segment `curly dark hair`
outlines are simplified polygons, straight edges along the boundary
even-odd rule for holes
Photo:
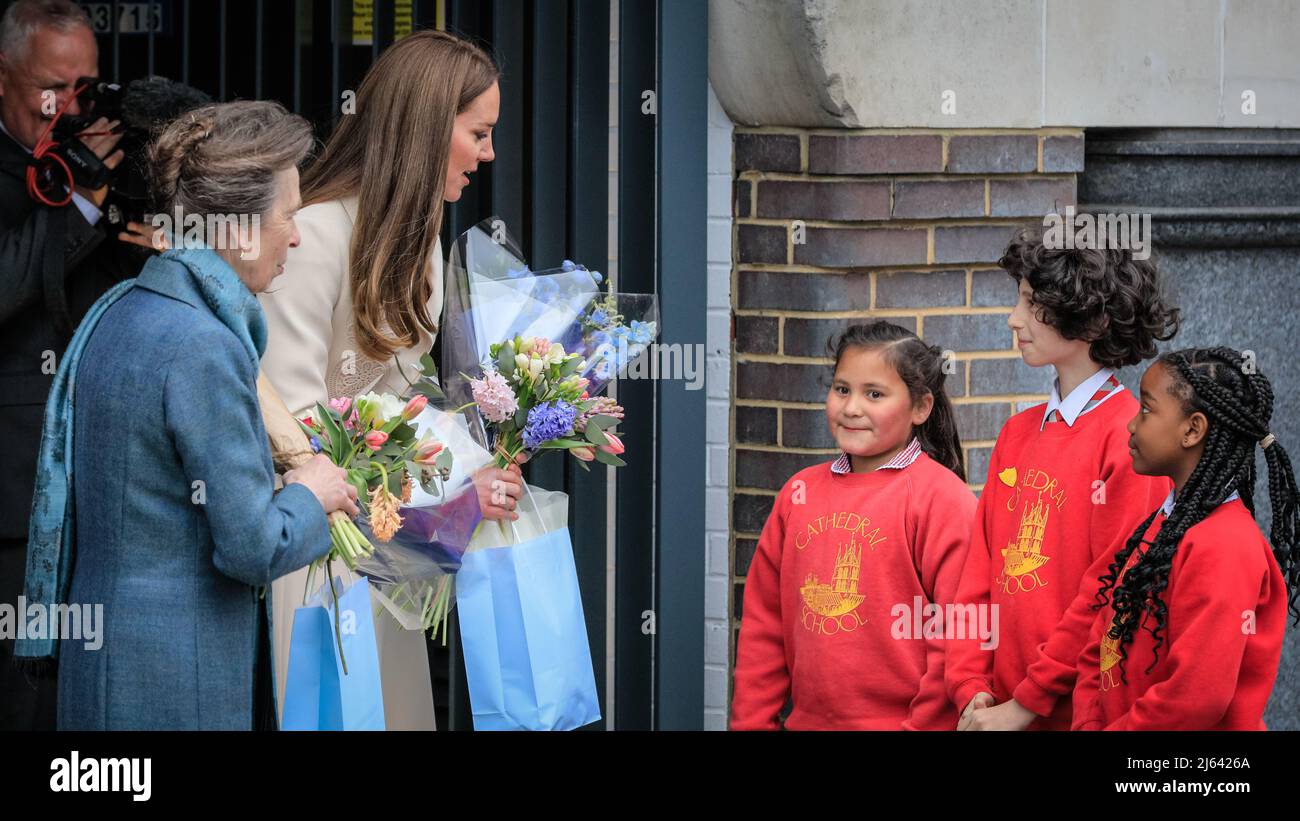
[[[1185,533],[1212,512],[1235,488],[1248,510],[1254,515],[1255,445],[1267,441],[1263,449],[1268,471],[1269,496],[1273,513],[1269,542],[1287,583],[1289,608],[1300,624],[1297,593],[1300,588],[1300,511],[1296,480],[1289,457],[1279,442],[1266,440],[1274,396],[1269,380],[1262,374],[1246,368],[1244,355],[1228,347],[1175,351],[1161,355],[1156,364],[1165,367],[1172,382],[1170,393],[1181,401],[1184,413],[1203,412],[1209,421],[1202,456],[1183,487],[1171,516],[1163,523],[1150,545],[1116,586],[1116,581],[1158,512],[1151,513],[1113,558],[1092,606],[1095,611],[1105,605],[1113,588],[1115,618],[1108,635],[1119,642],[1121,677],[1128,647],[1147,614],[1153,615],[1155,626],[1146,625],[1154,640],[1152,669],[1164,640],[1168,609],[1163,597],[1176,550]]]
[[[1179,310],[1167,302],[1158,270],[1152,260],[1136,260],[1129,249],[1056,249],[1045,246],[1042,226],[1032,225],[1019,231],[997,263],[1018,283],[1026,280],[1034,292],[1033,303],[1036,317],[1069,340],[1090,341],[1090,357],[1100,365],[1113,368],[1136,364],[1157,354],[1156,342],[1171,339],[1179,328]]]
[[[963,456],[953,407],[945,391],[944,351],[937,346],[929,346],[910,330],[883,320],[876,320],[868,323],[851,325],[838,335],[828,340],[828,351],[832,354],[837,366],[845,351],[851,348],[878,349],[883,352],[883,358],[893,367],[907,387],[914,407],[928,392],[934,397],[932,410],[927,420],[913,431],[923,451],[940,464],[950,469],[962,480],[966,481]]]

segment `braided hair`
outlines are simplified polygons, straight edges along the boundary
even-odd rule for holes
[[[926,421],[912,430],[923,451],[940,464],[948,468],[964,481],[966,480],[963,457],[953,407],[944,389],[946,356],[940,347],[928,345],[910,330],[883,320],[877,320],[864,324],[853,324],[827,343],[837,367],[844,352],[851,348],[880,349],[884,359],[898,374],[907,387],[914,407],[928,393],[933,396],[932,410]]]
[[[1300,549],[1297,543],[1300,521],[1296,480],[1288,454],[1268,431],[1275,396],[1268,378],[1248,367],[1244,355],[1227,347],[1167,352],[1156,361],[1166,369],[1185,415],[1200,411],[1208,420],[1203,453],[1180,493],[1175,508],[1144,552],[1116,586],[1117,579],[1157,514],[1153,512],[1134,532],[1102,577],[1093,610],[1105,605],[1112,590],[1115,618],[1108,635],[1119,643],[1121,677],[1127,650],[1146,615],[1152,615],[1156,624],[1147,628],[1155,640],[1150,671],[1164,642],[1168,610],[1162,595],[1167,585],[1175,553],[1185,533],[1204,519],[1236,489],[1248,510],[1254,515],[1255,445],[1262,444],[1268,471],[1269,492],[1273,515],[1269,542],[1288,585],[1290,610],[1300,623],[1296,592],[1300,584]]]

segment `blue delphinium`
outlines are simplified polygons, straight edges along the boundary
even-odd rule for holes
[[[524,445],[530,449],[536,448],[549,441],[565,436],[572,432],[577,412],[575,406],[563,400],[556,400],[533,407],[528,414],[527,423],[523,432]]]
[[[597,326],[602,327],[608,324],[609,320],[607,312],[602,309],[594,309],[590,315],[589,322]]]
[[[570,272],[578,269],[579,266],[570,260],[567,259],[562,261],[561,267],[563,271]]]
[[[654,328],[653,323],[645,323],[635,320],[631,321],[631,339],[632,343],[640,345],[648,345],[653,341],[654,333]]]

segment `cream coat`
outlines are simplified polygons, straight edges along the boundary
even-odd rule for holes
[[[411,379],[419,373],[418,357],[430,350],[434,338],[422,330],[418,345],[401,351],[384,363],[361,354],[355,337],[348,260],[358,200],[354,197],[307,206],[299,211],[295,220],[301,236],[300,246],[290,250],[284,271],[260,297],[268,325],[268,343],[261,368],[286,404],[297,415],[331,398],[377,391],[402,395]],[[421,632],[404,630],[381,608],[376,607],[375,619],[380,659],[387,729],[435,729],[427,646]],[[277,693],[282,712],[293,611],[302,604],[306,580],[306,568],[274,581],[274,635]],[[430,318],[439,323],[443,301],[443,262],[440,242],[431,256],[429,273],[434,287],[428,305]]]

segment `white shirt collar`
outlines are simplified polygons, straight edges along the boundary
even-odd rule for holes
[[[1049,400],[1044,410],[1043,421],[1040,426],[1045,425],[1049,415],[1054,411],[1058,411],[1061,418],[1071,428],[1092,397],[1114,374],[1113,370],[1104,367],[1072,390],[1070,394],[1062,400],[1059,394],[1059,378],[1054,380]]]
[[[1175,494],[1172,488],[1161,506],[1161,511],[1165,518],[1171,517],[1175,506],[1174,498]],[[1239,493],[1234,490],[1225,498],[1222,505],[1240,498]]]
[[[900,470],[910,466],[919,456],[923,451],[918,438],[914,436],[906,447],[887,463],[879,466],[875,470],[893,469]],[[852,473],[852,467],[850,455],[846,452],[842,451],[840,455],[832,464],[831,469],[832,473],[843,475]]]

